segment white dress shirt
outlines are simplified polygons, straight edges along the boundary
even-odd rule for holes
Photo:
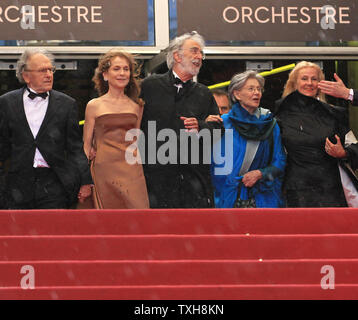
[[[348,100],[352,102],[353,102],[354,96],[354,91],[351,87],[351,89],[349,89],[349,95]]]
[[[24,90],[23,100],[26,117],[30,128],[35,139],[40,128],[46,113],[48,105],[49,100],[49,96],[45,99],[36,96],[33,100],[28,97],[28,90]],[[34,158],[33,167],[49,167],[49,166],[41,154],[37,147],[36,149]],[[36,91],[30,88],[32,92],[36,92]]]

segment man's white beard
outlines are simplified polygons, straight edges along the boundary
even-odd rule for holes
[[[193,77],[198,75],[198,74],[200,70],[201,66],[197,67],[193,65],[193,62],[199,62],[200,64],[200,60],[199,59],[195,59],[191,60],[187,59],[184,58],[181,63],[181,66],[184,71],[185,72],[192,75]]]

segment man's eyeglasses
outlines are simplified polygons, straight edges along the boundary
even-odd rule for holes
[[[36,72],[40,73],[45,74],[48,72],[53,73],[55,73],[56,69],[56,67],[53,67],[49,68],[44,68],[37,70],[26,69],[23,71],[32,72]]]
[[[205,60],[205,53],[200,49],[196,47],[193,47],[188,49],[184,48],[179,49],[182,50],[188,50],[194,55],[198,55],[199,53],[202,57],[202,60]]]

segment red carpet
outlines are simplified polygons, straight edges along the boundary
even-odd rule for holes
[[[108,210],[4,211],[0,211],[0,299],[162,299],[199,300],[256,299],[358,299],[358,209],[343,208],[339,209],[297,209],[159,210]],[[19,272],[24,265],[33,266],[35,274],[35,289],[21,289],[20,282],[25,275]],[[327,273],[321,270],[323,266],[330,266],[334,272],[334,289],[322,289],[321,280]]]

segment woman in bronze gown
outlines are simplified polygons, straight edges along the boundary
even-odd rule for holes
[[[141,163],[130,164],[126,159],[126,152],[135,145],[133,141],[126,141],[127,131],[133,129],[139,129],[143,111],[143,103],[139,96],[139,86],[135,77],[136,62],[131,54],[117,50],[111,50],[100,59],[93,78],[99,97],[92,100],[87,104],[85,116],[84,135],[84,150],[91,163],[91,171],[94,183],[93,194],[93,203],[95,208],[102,209],[125,208],[149,208],[146,185]],[[135,150],[134,154],[140,151]],[[133,150],[129,152],[133,155]]]

